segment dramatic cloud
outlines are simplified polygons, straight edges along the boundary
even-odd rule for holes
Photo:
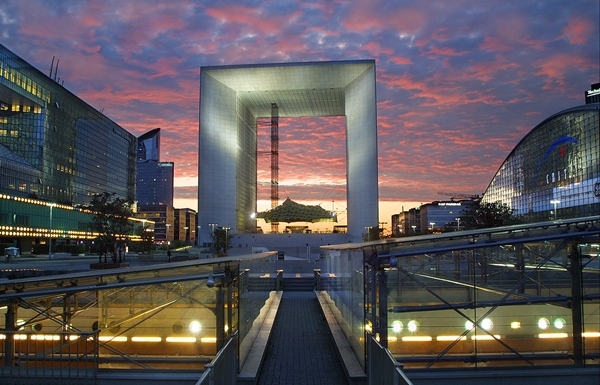
[[[390,202],[380,214],[383,221],[389,221],[389,214],[425,201],[447,199],[437,192],[482,193],[504,159],[528,131],[552,113],[583,103],[583,93],[591,84],[600,81],[598,13],[600,5],[597,0],[564,1],[556,0],[509,2],[499,0],[413,1],[397,0],[267,1],[243,0],[211,2],[188,0],[174,1],[66,0],[57,2],[37,0],[0,1],[0,42],[46,74],[53,58],[60,61],[57,75],[68,89],[137,136],[159,126],[163,135],[161,160],[176,162],[176,201],[180,207],[196,207],[199,91],[200,66],[331,60],[376,59],[379,149],[379,201]],[[280,125],[280,196],[345,210],[345,137],[343,117],[323,118],[282,119]],[[270,157],[259,155],[259,198],[269,205]],[[269,151],[269,133],[264,131],[258,141],[259,152]]]

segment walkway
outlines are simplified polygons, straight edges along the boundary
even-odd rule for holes
[[[263,385],[295,384],[300,385],[310,384],[337,385],[348,385],[342,366],[339,361],[333,339],[314,292],[284,292],[275,321],[270,341],[259,377],[258,384]]]

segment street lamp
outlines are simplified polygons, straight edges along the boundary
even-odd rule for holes
[[[431,231],[433,234],[435,222],[430,222],[431,227]]]
[[[166,231],[165,238],[167,242],[167,250],[168,262],[170,262],[171,256],[170,246],[169,235],[169,229],[171,225],[172,224],[166,223],[165,225],[166,227]]]
[[[367,229],[367,241],[370,241],[370,237],[372,226],[365,226],[365,229]]]
[[[199,246],[199,240],[201,227],[199,224],[197,227],[196,240],[195,238],[196,242],[196,246],[200,247]]]
[[[47,203],[50,209],[49,216],[49,236],[48,234],[49,240],[49,247],[48,257],[49,261],[51,259],[52,251],[52,221],[53,207],[56,207],[57,203]]]
[[[188,241],[188,231],[189,227],[188,226],[184,226],[185,234],[184,232],[185,242],[186,246],[187,246],[189,242]]]
[[[458,217],[454,219],[457,221],[457,231],[461,230],[460,229],[460,217]]]
[[[145,224],[147,220],[148,219],[141,219],[142,225],[141,232],[140,236],[141,234],[142,253],[146,252],[145,251],[146,245],[146,233]]]
[[[225,229],[225,233],[224,250],[224,254],[227,255],[227,251],[228,241],[227,233],[230,228],[227,227],[223,227],[224,231]]]
[[[413,229],[413,234],[416,234],[416,227],[418,226],[414,225],[411,225],[412,231]]]
[[[550,203],[554,205],[554,220],[557,220],[557,204],[561,203],[560,202],[560,200],[551,200]]]

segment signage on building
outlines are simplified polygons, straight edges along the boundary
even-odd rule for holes
[[[586,103],[586,104],[595,103],[599,103],[600,101],[600,83],[596,83],[591,85],[591,89],[586,91],[585,95]]]

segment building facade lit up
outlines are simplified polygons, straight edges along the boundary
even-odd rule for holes
[[[12,195],[37,198],[65,204],[86,204],[94,194],[106,192],[116,193],[118,197],[135,200],[136,149],[138,139],[96,109],[86,103],[49,76],[48,77],[0,44],[0,153],[2,165],[0,192]]]
[[[508,156],[493,178],[482,198],[482,202],[494,202],[499,201],[508,205],[514,210],[514,214],[520,217],[526,222],[572,218],[594,215],[600,212],[600,103],[591,103],[562,111],[547,118],[527,134]]]
[[[73,207],[88,203],[93,195],[106,192],[115,193],[118,197],[135,201],[136,189],[136,160],[137,138],[69,91],[56,80],[56,71],[48,76],[35,68],[2,45],[0,47],[0,243],[14,245],[27,253],[34,245],[61,242],[78,242],[93,239],[94,235],[88,230],[89,216]]]

